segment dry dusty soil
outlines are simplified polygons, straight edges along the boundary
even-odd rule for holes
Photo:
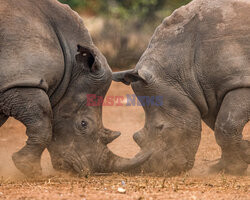
[[[250,199],[250,171],[248,170],[247,176],[238,177],[221,174],[211,175],[207,174],[209,166],[215,163],[220,156],[220,150],[215,141],[214,134],[207,126],[203,125],[202,140],[196,158],[196,162],[194,168],[189,172],[173,178],[144,175],[114,174],[91,175],[87,177],[81,178],[65,174],[59,174],[52,169],[49,156],[47,152],[43,153],[42,163],[44,176],[36,179],[30,179],[26,178],[16,170],[11,160],[11,154],[20,149],[25,143],[26,138],[24,125],[10,118],[0,129],[0,199],[94,199],[188,199],[192,200],[205,199],[209,200],[216,199]],[[123,133],[119,138],[109,145],[110,149],[117,154],[126,157],[133,157],[139,150],[138,146],[133,142],[132,137],[133,133],[143,127],[144,121],[144,114],[141,107],[128,107],[124,106],[120,106],[104,107],[104,113],[103,118],[105,126],[114,130],[118,130]],[[108,95],[119,95],[132,94],[131,88],[120,84],[113,83]],[[250,140],[250,123],[244,128],[244,137]],[[117,192],[118,187],[123,187],[126,191],[125,195]]]

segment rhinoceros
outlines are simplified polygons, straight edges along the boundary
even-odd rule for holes
[[[13,154],[12,158],[17,168],[26,175],[35,175],[41,173],[40,158],[44,149],[48,148],[54,169],[73,171],[80,173],[88,171],[92,172],[121,171],[130,169],[139,165],[148,157],[149,153],[141,153],[130,159],[120,157],[114,154],[107,148],[107,144],[118,137],[121,133],[104,128],[102,122],[102,106],[87,106],[87,94],[93,94],[104,97],[112,80],[112,72],[105,58],[93,43],[91,38],[80,16],[68,7],[55,0],[45,0],[41,1],[33,0],[14,0],[10,1],[0,0],[0,118],[0,127],[11,116],[23,123],[26,127],[28,139],[25,146],[19,151]]]
[[[222,171],[234,174],[244,174],[250,162],[250,142],[243,139],[242,132],[245,125],[250,118],[250,0],[195,0],[175,11],[172,15],[164,19],[162,23],[156,30],[147,48],[134,69],[113,73],[113,80],[127,84],[131,84],[136,96],[146,96],[150,97],[161,96],[163,100],[158,106],[142,102],[146,117],[144,128],[134,134],[133,138],[142,149],[153,149],[153,153],[149,160],[142,165],[143,171],[174,174],[191,169],[194,165],[195,157],[201,138],[201,119],[215,132],[216,140],[221,149],[222,154],[219,162],[212,166],[211,171],[215,172]]]

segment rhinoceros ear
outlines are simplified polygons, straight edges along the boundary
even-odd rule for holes
[[[112,80],[117,82],[121,82],[127,85],[129,85],[133,82],[140,81],[142,81],[147,84],[146,78],[143,73],[139,70],[131,69],[133,70],[129,70],[118,72],[114,72],[112,75]]]
[[[80,45],[77,45],[77,52],[79,52],[80,53],[75,56],[77,63],[81,66],[82,66],[86,68],[92,72],[96,72],[100,67],[100,66],[96,61],[96,55],[92,49],[88,47],[84,47]]]

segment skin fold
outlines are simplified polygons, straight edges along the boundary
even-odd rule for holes
[[[61,170],[71,171],[79,173],[92,172],[98,172],[125,171],[140,165],[151,155],[147,152],[141,152],[132,159],[122,158],[114,154],[107,148],[107,144],[111,142],[121,134],[102,127],[102,106],[87,106],[87,94],[94,94],[100,96],[105,96],[112,80],[111,70],[105,58],[93,43],[91,38],[79,15],[68,7],[55,0],[45,0],[41,1],[33,0],[0,0],[0,105],[0,126],[11,116],[22,122],[26,126],[28,139],[25,146],[19,151],[13,154],[13,160],[17,168],[27,175],[41,174],[40,158],[44,149],[48,148],[54,168]]]
[[[113,73],[113,80],[127,84],[131,84],[136,96],[160,96],[164,99],[161,106],[143,105],[146,117],[145,125],[143,129],[134,134],[134,139],[142,149],[150,149],[155,152],[142,167],[143,171],[150,172],[176,174],[190,169],[194,166],[195,156],[200,142],[201,132],[201,119],[214,131],[217,143],[221,148],[222,155],[220,161],[210,169],[214,172],[222,171],[233,174],[244,174],[250,162],[250,142],[242,139],[242,132],[245,125],[250,119],[250,14],[250,2],[246,0],[196,0],[178,9],[170,16],[166,18],[156,30],[147,48],[134,69],[126,71]]]

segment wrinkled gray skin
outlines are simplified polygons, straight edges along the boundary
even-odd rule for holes
[[[60,3],[55,0],[45,0],[41,1],[33,0],[0,0],[0,110],[0,127],[11,116],[22,122],[26,126],[28,139],[26,145],[18,152],[13,155],[13,160],[17,168],[27,175],[33,175],[41,173],[40,160],[43,150],[48,147],[54,168],[62,170],[73,171],[80,173],[91,172],[122,171],[137,167],[150,155],[141,153],[132,159],[127,159],[116,156],[107,148],[107,144],[119,136],[120,132],[115,132],[104,128],[102,122],[102,106],[91,107],[86,105],[87,99],[87,94],[105,95],[110,85],[112,73],[105,58],[94,45],[91,38],[80,17],[67,6]]]
[[[134,134],[134,139],[142,149],[153,149],[154,153],[143,166],[144,171],[149,172],[167,173],[174,174],[191,169],[194,165],[195,157],[201,138],[201,119],[214,131],[217,143],[221,147],[222,155],[220,161],[210,169],[215,172],[222,171],[234,174],[244,174],[250,162],[250,142],[241,138],[244,125],[250,120],[250,1],[246,0],[195,0],[189,4],[176,10],[171,16],[166,18],[156,30],[148,47],[142,56],[135,69],[113,74],[113,80],[128,84],[132,83],[132,88],[137,96],[163,96],[163,106],[144,106],[146,121],[143,129]]]

